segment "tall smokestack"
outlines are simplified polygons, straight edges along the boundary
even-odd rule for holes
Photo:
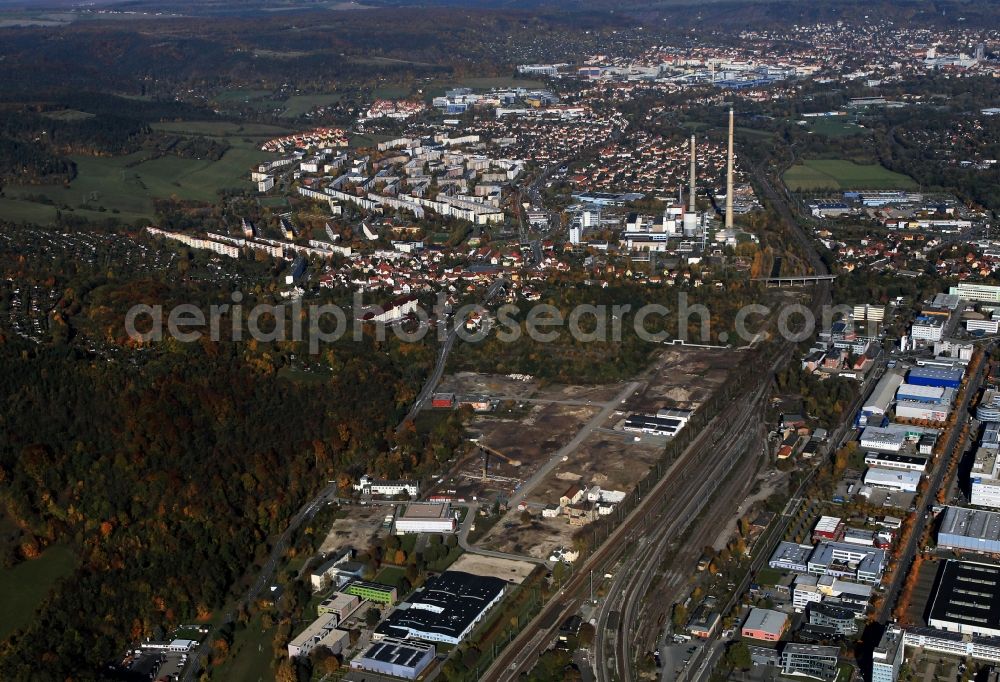
[[[727,181],[726,204],[725,227],[728,229],[733,227],[733,215],[734,153],[733,145],[734,135],[734,112],[731,107],[729,115],[728,151],[727,164]]]
[[[692,135],[690,141],[690,179],[689,202],[689,210],[692,214],[696,212],[696,142],[695,135]]]

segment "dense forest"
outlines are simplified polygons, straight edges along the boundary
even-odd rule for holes
[[[305,498],[337,473],[357,474],[376,453],[386,451],[384,434],[399,416],[399,377],[408,375],[385,354],[358,347],[325,383],[307,386],[278,378],[243,361],[233,345],[191,346],[150,359],[141,369],[107,362],[92,362],[62,349],[28,348],[9,340],[0,345],[0,392],[7,400],[0,421],[0,505],[21,530],[2,547],[6,563],[32,559],[50,543],[69,543],[81,556],[81,567],[52,594],[27,632],[18,634],[0,650],[0,679],[67,679],[111,659],[126,640],[147,636],[159,627],[202,618],[223,602],[230,590],[259,557],[268,536],[280,530]],[[419,461],[417,456],[384,464],[395,474],[411,473]]]

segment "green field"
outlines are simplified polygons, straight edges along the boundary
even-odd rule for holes
[[[912,178],[889,170],[878,164],[863,165],[847,160],[821,160],[813,159],[804,161],[788,169],[784,175],[785,184],[793,191],[870,189],[875,190],[908,189],[918,186]]]
[[[289,97],[286,101],[284,110],[281,115],[282,118],[292,118],[304,115],[309,112],[318,107],[326,106],[336,102],[342,97],[338,94],[316,94],[314,95],[297,95]]]
[[[374,582],[399,588],[399,583],[400,579],[404,578],[406,573],[405,568],[393,566],[384,566],[375,577]]]
[[[783,575],[780,570],[769,568],[762,568],[757,574],[756,582],[761,585],[770,586],[776,585]]]
[[[227,659],[213,669],[213,679],[226,680],[242,680],[248,682],[261,682],[274,679],[273,660],[273,646],[274,630],[263,631],[260,616],[256,616],[248,622],[246,629],[237,630]]]
[[[76,555],[68,548],[58,544],[49,548],[36,559],[18,564],[12,568],[0,570],[0,602],[3,606],[4,618],[0,619],[0,640],[6,639],[9,635],[29,623],[41,603],[57,581],[70,574],[76,563]]]
[[[232,137],[259,137],[267,139],[286,135],[290,133],[289,129],[277,126],[265,124],[249,123],[242,124],[225,121],[178,121],[172,122],[153,123],[152,129],[179,134],[200,135],[226,139]]]
[[[174,132],[183,133],[182,126],[192,133],[204,131],[210,125],[220,139],[225,139],[231,146],[218,161],[190,159],[169,155],[153,158],[145,151],[114,157],[71,156],[78,169],[77,176],[68,187],[60,185],[40,186],[5,186],[0,208],[7,219],[49,224],[55,221],[56,209],[90,218],[118,217],[124,221],[149,220],[154,217],[153,199],[175,196],[184,199],[212,202],[217,199],[217,191],[224,188],[249,187],[249,169],[272,155],[259,151],[259,140],[247,140],[242,136],[251,135],[249,131],[227,133],[222,126],[235,124],[196,122],[175,124]],[[273,131],[257,125],[252,131],[259,136]],[[41,196],[46,197],[56,205],[48,205],[37,200]]]
[[[865,134],[869,133],[868,129],[846,120],[844,117],[823,117],[809,120],[805,127],[810,132],[827,137],[836,138],[841,138]]]

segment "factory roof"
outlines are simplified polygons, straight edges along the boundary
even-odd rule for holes
[[[377,628],[377,632],[387,635],[404,637],[408,634],[419,637],[419,632],[457,639],[504,590],[507,584],[503,579],[480,576],[460,571],[448,571],[428,580],[424,587],[412,596],[408,602],[402,604]]]
[[[843,521],[839,517],[827,516],[821,516],[814,528],[814,532],[827,533],[836,533]]]
[[[889,485],[894,486],[903,484],[913,486],[917,486],[921,478],[921,473],[916,471],[872,467],[868,469],[863,482],[869,485]]]
[[[897,390],[897,397],[911,396],[915,397],[939,399],[943,397],[946,390],[944,387],[928,386],[906,383],[902,383]]]
[[[447,503],[410,503],[406,508],[400,518],[405,519],[438,519],[447,518],[450,514],[450,505]]]
[[[915,367],[908,373],[908,378],[924,378],[945,379],[955,381],[960,381],[964,374],[963,370],[957,369],[948,369],[933,367]]]
[[[933,598],[930,613],[931,620],[955,623],[974,628],[1000,629],[1000,566],[953,560],[944,561],[939,573],[937,591]]]
[[[896,372],[889,372],[879,380],[868,399],[864,405],[864,409],[875,409],[884,413],[894,398],[897,390],[903,381],[903,375]]]
[[[407,640],[391,637],[386,637],[381,640],[372,644],[363,654],[363,658],[409,668],[419,665],[426,655],[428,651],[434,654],[436,650],[433,644],[415,640]]]
[[[1000,542],[1000,512],[988,511],[949,506],[943,516],[939,532],[941,534],[947,534],[984,541]]]

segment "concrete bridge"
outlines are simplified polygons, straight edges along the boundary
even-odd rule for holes
[[[752,278],[752,281],[760,281],[765,283],[768,287],[774,286],[778,287],[787,286],[799,286],[813,284],[825,281],[834,281],[835,275],[804,275],[802,276],[766,277]]]

